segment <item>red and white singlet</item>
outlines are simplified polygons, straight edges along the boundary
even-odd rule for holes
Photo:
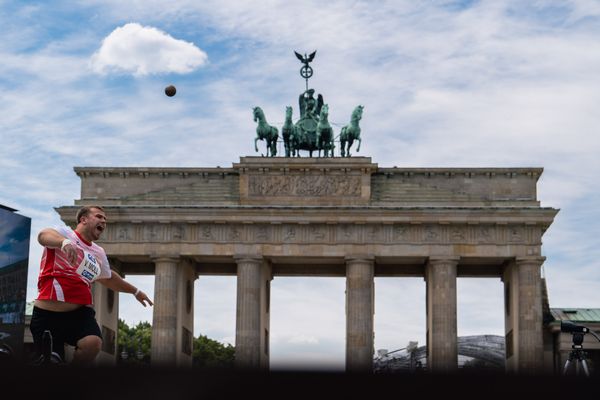
[[[108,260],[104,249],[96,244],[88,242],[80,236],[78,232],[74,231],[67,227],[60,227],[54,229],[68,239],[75,245],[78,251],[77,262],[73,265],[68,263],[66,253],[58,249],[44,247],[38,281],[38,300],[55,300],[78,304],[92,305],[91,283],[97,279],[104,279],[112,277]]]

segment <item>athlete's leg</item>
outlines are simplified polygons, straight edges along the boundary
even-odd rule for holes
[[[95,319],[95,311],[89,307],[82,307],[72,312],[70,331],[71,335],[67,343],[75,347],[72,362],[74,364],[92,364],[102,347],[102,335],[99,327]]]
[[[35,347],[36,361],[44,361],[38,358],[42,357],[48,349],[45,348],[46,343],[44,339],[44,333],[47,329],[51,333],[52,345],[51,351],[57,353],[64,361],[64,344],[65,340],[64,333],[64,314],[60,312],[55,312],[41,309],[37,307],[34,307],[30,327]],[[45,360],[49,362],[51,360]]]
[[[101,349],[102,345],[102,339],[95,335],[89,335],[84,337],[77,341],[76,347],[73,356],[72,364],[90,365],[94,362]]]

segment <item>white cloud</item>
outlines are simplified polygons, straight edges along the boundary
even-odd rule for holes
[[[136,23],[129,23],[117,28],[104,39],[99,50],[92,55],[91,62],[92,70],[97,73],[104,74],[112,72],[119,72],[130,73],[137,76],[166,73],[176,73],[183,74],[188,73],[204,65],[207,61],[207,54],[192,43],[177,39],[153,27],[146,27]]]

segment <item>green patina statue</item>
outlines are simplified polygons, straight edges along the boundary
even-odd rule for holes
[[[323,96],[319,94],[316,100],[314,97],[314,89],[309,89],[299,96],[300,119],[294,124],[293,140],[290,141],[291,149],[291,153],[299,157],[300,153],[299,150],[304,150],[309,152],[311,158],[313,151],[319,151],[319,144],[317,140],[317,128],[319,121],[321,110],[323,106]]]
[[[300,150],[309,151],[310,158],[316,150],[320,158],[323,149],[323,157],[333,157],[335,136],[334,131],[328,119],[329,113],[329,107],[324,102],[323,96],[319,93],[315,99],[315,90],[308,87],[308,80],[313,74],[313,70],[309,64],[315,57],[316,51],[308,55],[301,55],[295,51],[297,57],[303,64],[299,74],[306,80],[306,90],[299,95],[298,101],[300,116],[299,120],[294,124],[293,119],[293,111],[291,106],[286,107],[284,124],[281,130],[283,139],[286,157],[300,157]],[[255,141],[255,149],[258,153],[257,140],[266,140],[267,150],[266,156],[274,157],[277,153],[277,142],[279,135],[276,127],[269,125],[266,120],[264,113],[260,107],[253,107],[254,121],[258,121],[257,134]],[[343,127],[339,136],[342,157],[351,157],[350,149],[354,141],[358,140],[357,153],[361,143],[359,122],[362,117],[363,106],[359,105],[353,111],[350,123]]]
[[[287,106],[286,108],[284,124],[281,131],[284,143],[285,155],[286,157],[295,156],[295,151],[292,146],[292,142],[294,139],[294,130],[295,128],[292,120],[293,110],[291,106]]]
[[[299,96],[299,102],[300,116],[301,118],[306,117],[316,118],[320,115],[321,107],[324,105],[323,96],[319,93],[317,99],[314,98],[314,94],[315,90],[311,88],[307,90]]]
[[[276,127],[268,124],[265,116],[263,110],[259,107],[253,107],[254,122],[258,122],[256,130],[257,135],[255,139],[255,151],[258,152],[257,141],[260,140],[266,140],[266,156],[274,157],[277,153],[277,147],[278,131]]]
[[[324,152],[322,157],[333,157],[334,155],[333,151],[334,147],[334,133],[332,128],[328,120],[328,105],[324,104],[321,109],[320,114],[319,121],[317,127],[317,139],[318,155],[320,158],[322,149]]]
[[[353,110],[350,123],[342,128],[340,135],[340,147],[342,157],[351,157],[350,149],[354,141],[358,139],[357,153],[360,149],[361,140],[360,135],[361,129],[359,125],[359,121],[361,120],[364,106],[360,105]]]

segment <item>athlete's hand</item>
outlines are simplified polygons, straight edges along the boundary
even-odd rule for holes
[[[77,247],[67,239],[64,240],[61,246],[61,250],[66,254],[68,262],[72,265],[76,264],[78,253]]]
[[[136,300],[138,300],[145,308],[146,306],[146,302],[150,305],[151,305],[152,307],[153,303],[144,292],[140,290],[135,295]]]

